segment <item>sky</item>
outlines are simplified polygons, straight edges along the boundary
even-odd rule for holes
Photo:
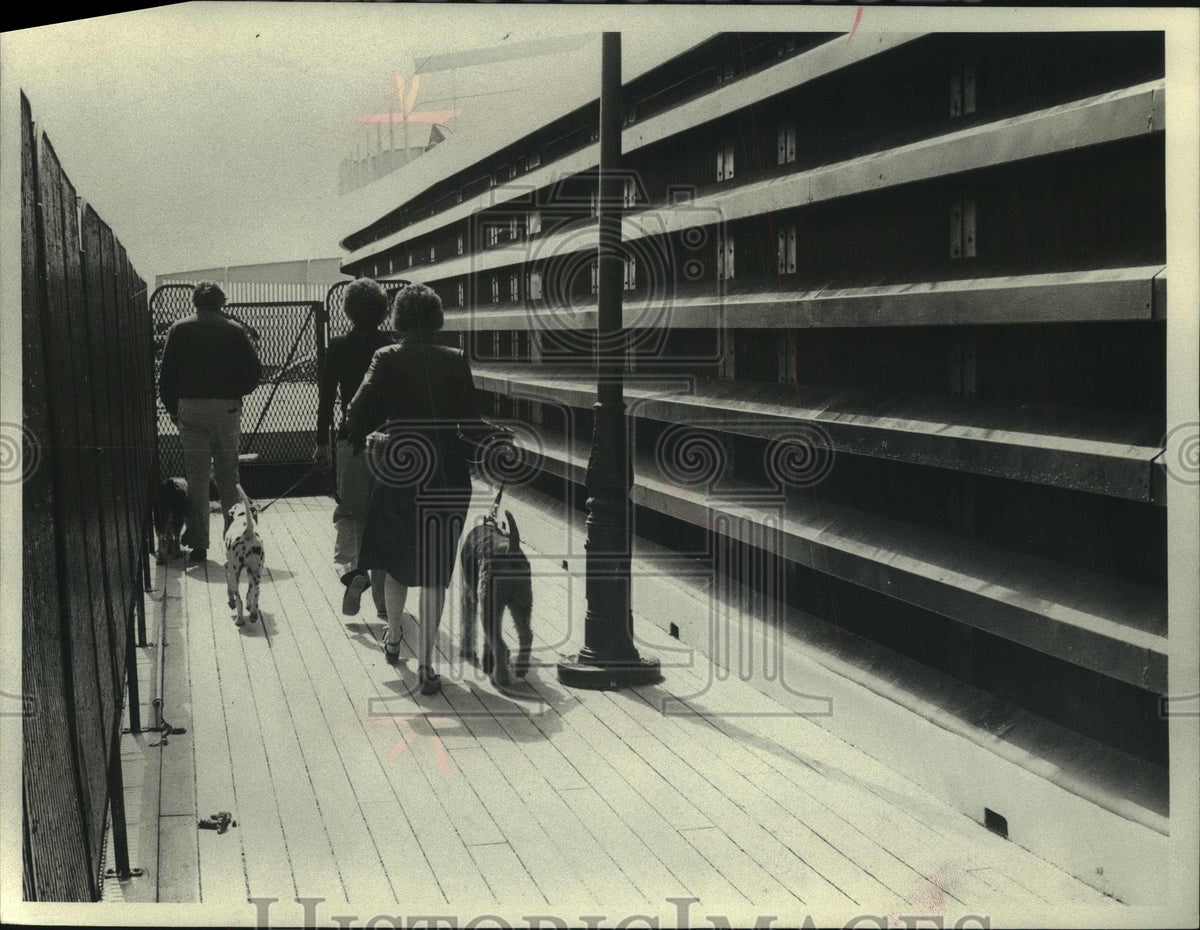
[[[398,106],[392,70],[411,73],[414,59],[425,55],[591,31],[605,27],[603,11],[556,7],[254,2],[181,4],[7,32],[0,36],[0,66],[28,95],[36,122],[47,132],[73,184],[117,234],[142,277],[215,266],[338,256],[345,223],[339,223],[338,166],[354,146],[374,143],[354,118]],[[457,90],[490,94],[462,101],[454,139],[485,133],[499,121],[527,121],[599,89],[599,41],[571,54],[461,71]],[[691,45],[713,31],[699,16],[675,17],[671,30],[622,22],[625,74]],[[416,105],[435,109],[448,84],[446,74],[426,76]]]

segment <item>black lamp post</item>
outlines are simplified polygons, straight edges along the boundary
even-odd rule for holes
[[[630,526],[632,469],[623,398],[623,378],[626,343],[622,317],[623,263],[621,252],[621,210],[623,203],[623,179],[619,173],[621,157],[621,38],[619,32],[605,32],[602,37],[598,189],[599,257],[598,312],[596,343],[597,387],[592,444],[586,476],[589,495],[587,506],[585,645],[579,653],[558,662],[558,678],[564,685],[588,688],[606,688],[653,683],[661,677],[659,660],[641,658],[633,642],[630,594],[631,531]]]

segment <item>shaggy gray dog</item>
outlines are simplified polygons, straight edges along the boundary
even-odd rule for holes
[[[482,667],[496,686],[503,686],[509,682],[509,651],[502,637],[503,614],[507,607],[517,630],[519,649],[514,668],[518,677],[525,677],[529,667],[532,638],[530,619],[532,600],[530,564],[520,548],[519,530],[511,512],[505,511],[507,531],[503,530],[491,516],[472,529],[464,541],[460,561],[463,584],[461,657],[476,663],[474,644],[477,619],[482,622],[485,642]]]

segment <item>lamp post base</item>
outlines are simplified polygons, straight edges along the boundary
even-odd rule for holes
[[[597,664],[581,661],[579,653],[563,658],[557,665],[558,681],[568,687],[601,690],[647,685],[663,680],[658,658],[639,658],[631,660],[604,662]]]

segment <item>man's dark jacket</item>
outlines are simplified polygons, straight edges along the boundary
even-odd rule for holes
[[[177,416],[179,399],[238,399],[252,392],[259,383],[261,368],[257,355],[243,327],[218,311],[202,310],[175,323],[168,332],[162,358],[159,377],[159,390],[164,406],[170,415]]]

